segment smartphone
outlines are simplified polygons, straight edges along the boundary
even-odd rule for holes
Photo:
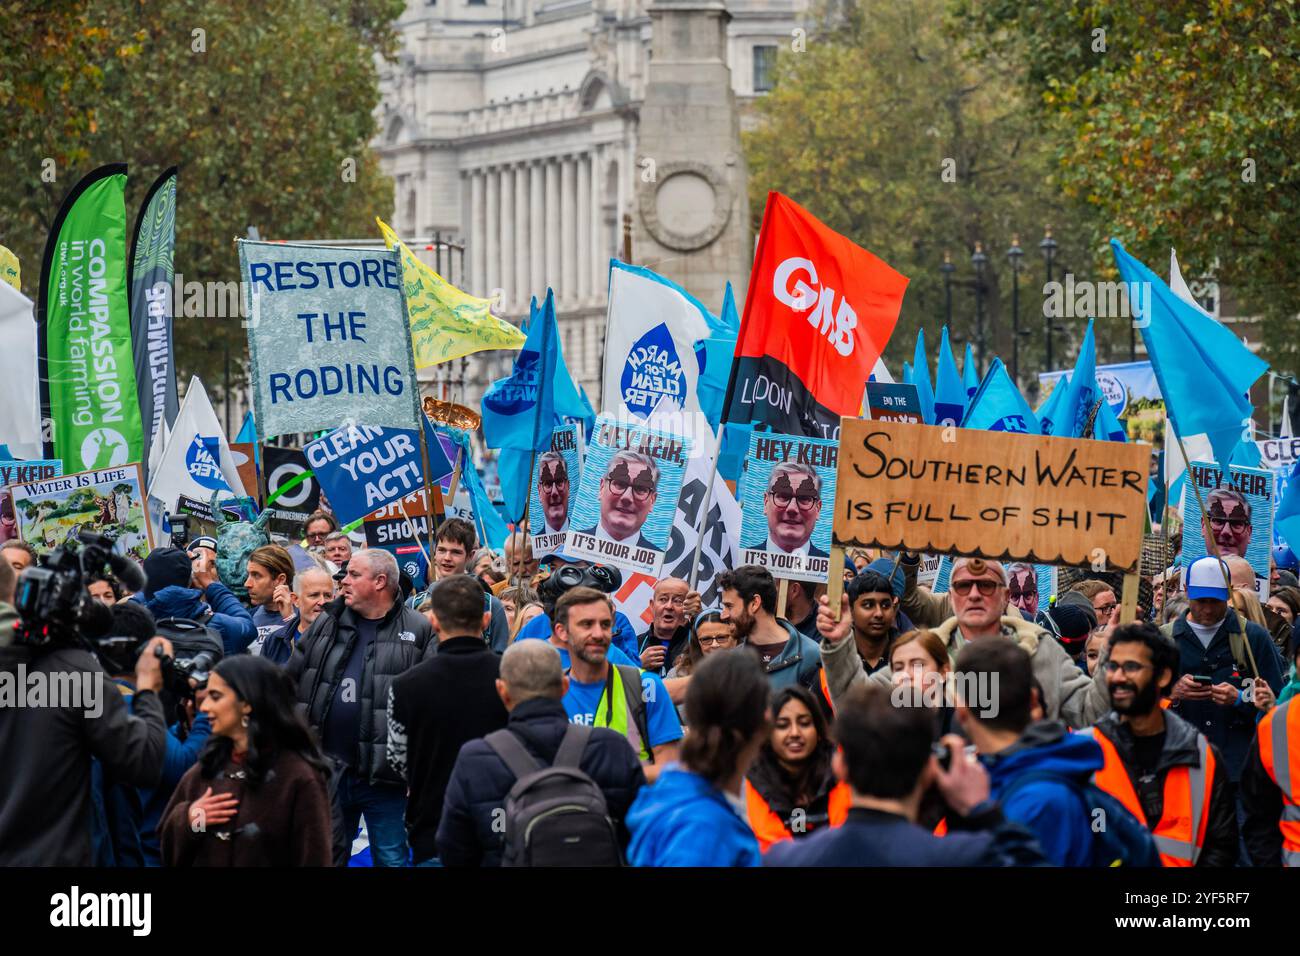
[[[1213,682],[1213,678],[1211,676],[1201,675],[1192,675],[1193,682],[1202,686],[1212,686]]]

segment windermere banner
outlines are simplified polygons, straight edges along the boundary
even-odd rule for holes
[[[148,472],[151,445],[158,440],[162,425],[173,426],[179,411],[172,336],[176,192],[176,171],[175,166],[165,171],[153,184],[142,205],[133,234],[128,283],[135,374],[143,429],[144,451],[141,460],[148,482],[153,477]]]
[[[82,179],[63,202],[44,252],[37,318],[42,414],[52,425],[47,457],[61,459],[68,471],[105,468],[143,460],[143,436],[137,393],[126,286],[125,190],[126,165],[114,164],[101,167]]]
[[[240,240],[241,273],[245,282],[254,415],[258,436],[263,440],[279,435],[337,429],[342,423],[359,422],[380,427],[417,428],[417,387],[400,261],[396,251],[348,249]]]
[[[959,430],[954,441],[952,431],[937,427],[844,418],[837,475],[833,535],[836,545],[953,553],[1002,560],[1022,560],[1040,564],[1091,565],[1103,560],[1107,569],[1135,571],[1140,558],[1145,520],[1149,448],[1143,445],[996,432]]]

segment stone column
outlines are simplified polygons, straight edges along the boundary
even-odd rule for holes
[[[529,194],[530,214],[529,245],[530,253],[529,276],[529,295],[541,298],[545,292],[545,278],[546,192],[544,167],[542,161],[534,161],[529,164]]]
[[[499,175],[497,169],[488,169],[485,175],[485,214],[486,218],[484,235],[485,253],[486,258],[483,289],[480,294],[486,297],[491,297],[493,289],[499,285],[501,277],[500,272],[499,241],[500,233],[499,202],[500,198]]]
[[[574,157],[565,157],[561,162],[561,205],[560,209],[561,229],[561,292],[564,302],[569,303],[576,301],[577,252],[576,243],[577,210],[576,203],[576,162]]]
[[[484,198],[484,180],[482,171],[476,170],[470,173],[470,204],[471,212],[469,224],[470,260],[470,275],[466,290],[475,295],[482,295],[484,291],[485,241],[486,228]]]
[[[529,262],[530,258],[529,241],[529,168],[521,163],[514,168],[515,194],[514,279],[517,302],[521,312],[526,310],[531,292],[529,276]]]
[[[545,272],[542,283],[538,288],[539,297],[544,295],[546,286],[556,287],[561,284],[560,268],[561,242],[560,187],[559,164],[557,160],[547,160],[545,167],[546,189],[545,216]],[[557,295],[563,290],[556,288]]]
[[[498,172],[500,188],[499,263],[497,284],[503,287],[505,291],[500,307],[507,311],[512,310],[520,291],[515,287],[513,250],[516,225],[515,221],[513,169],[507,166]]]
[[[603,148],[598,147],[592,151],[590,158],[590,220],[589,227],[591,238],[590,278],[593,302],[605,302],[606,294],[609,251],[605,232],[601,205],[604,168],[602,160]]]
[[[591,199],[591,175],[592,165],[589,155],[584,154],[576,158],[577,171],[576,270],[575,301],[586,303],[592,298],[591,277],[592,240],[590,203]]]

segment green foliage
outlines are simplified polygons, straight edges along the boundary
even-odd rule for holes
[[[769,189],[790,195],[833,228],[867,248],[911,278],[899,324],[885,356],[895,374],[911,356],[917,326],[924,325],[933,344],[946,312],[941,265],[946,250],[953,257],[953,337],[975,341],[976,316],[971,255],[980,241],[985,255],[987,361],[997,354],[1011,362],[1012,278],[1006,251],[1017,233],[1024,253],[1020,283],[1021,348],[1020,377],[1027,382],[1043,363],[1043,259],[1038,243],[1049,223],[1060,246],[1053,274],[1058,278],[1069,268],[1082,279],[1091,254],[1080,238],[1088,234],[1077,206],[1062,196],[1053,178],[1054,154],[1025,95],[1023,73],[998,50],[977,49],[946,17],[943,0],[919,0],[907,3],[871,5],[869,14],[853,6],[826,11],[805,52],[782,51],[778,56],[775,89],[758,103],[760,126],[745,138],[755,222]],[[1069,331],[1054,335],[1054,364],[1063,367],[1087,324],[1082,319],[1063,319]],[[1112,339],[1126,359],[1128,340],[1122,333]]]
[[[1097,211],[1092,239],[1099,263],[1110,258],[1100,244],[1113,235],[1161,274],[1172,245],[1188,276],[1211,270],[1236,295],[1239,314],[1262,316],[1265,355],[1279,368],[1300,369],[1294,322],[1300,307],[1300,128],[1300,11],[1295,0],[1218,0],[1192,3],[1163,0],[1098,0],[1037,4],[996,0],[956,4],[954,14],[991,50],[1010,55],[1023,65],[1026,89],[1050,127],[1057,148],[1058,176],[1065,191]]]
[[[376,132],[376,55],[391,55],[397,42],[392,25],[404,7],[402,0],[279,0],[275,3],[211,3],[200,0],[111,0],[107,2],[0,2],[0,110],[6,134],[0,144],[0,240],[21,258],[24,292],[36,299],[43,245],[61,200],[83,174],[105,162],[129,162],[128,233],[149,183],[167,166],[179,165],[176,268],[188,281],[237,281],[239,258],[231,241],[255,225],[265,239],[314,239],[374,235],[374,215],[389,216],[393,192],[368,144]],[[182,381],[196,371],[217,395],[221,393],[227,348],[237,384],[248,348],[238,317],[176,320],[175,334]],[[355,163],[355,182],[345,182],[342,173],[346,159]],[[56,181],[42,181],[46,158],[53,161]]]

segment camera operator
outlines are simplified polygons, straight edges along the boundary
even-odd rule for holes
[[[153,614],[157,620],[178,619],[210,627],[220,635],[226,655],[244,651],[258,634],[251,615],[218,576],[212,549],[216,542],[210,538],[196,538],[190,545],[191,553],[172,547],[154,549],[144,561],[144,569],[147,579],[143,592],[133,596],[132,600],[141,601]]]
[[[109,683],[103,668],[88,650],[67,644],[39,647],[20,642],[0,648],[0,685],[7,683],[16,690],[19,706],[0,706],[0,772],[6,783],[0,790],[0,866],[87,866],[92,863],[91,818],[91,756],[98,758],[106,774],[123,783],[138,786],[155,786],[163,766],[166,731],[158,692],[162,686],[162,663],[156,651],[171,655],[170,642],[156,636],[146,644],[134,667],[134,696],[130,705]],[[60,702],[58,691],[89,686],[89,700]],[[38,686],[49,690],[38,700],[32,689]]]

